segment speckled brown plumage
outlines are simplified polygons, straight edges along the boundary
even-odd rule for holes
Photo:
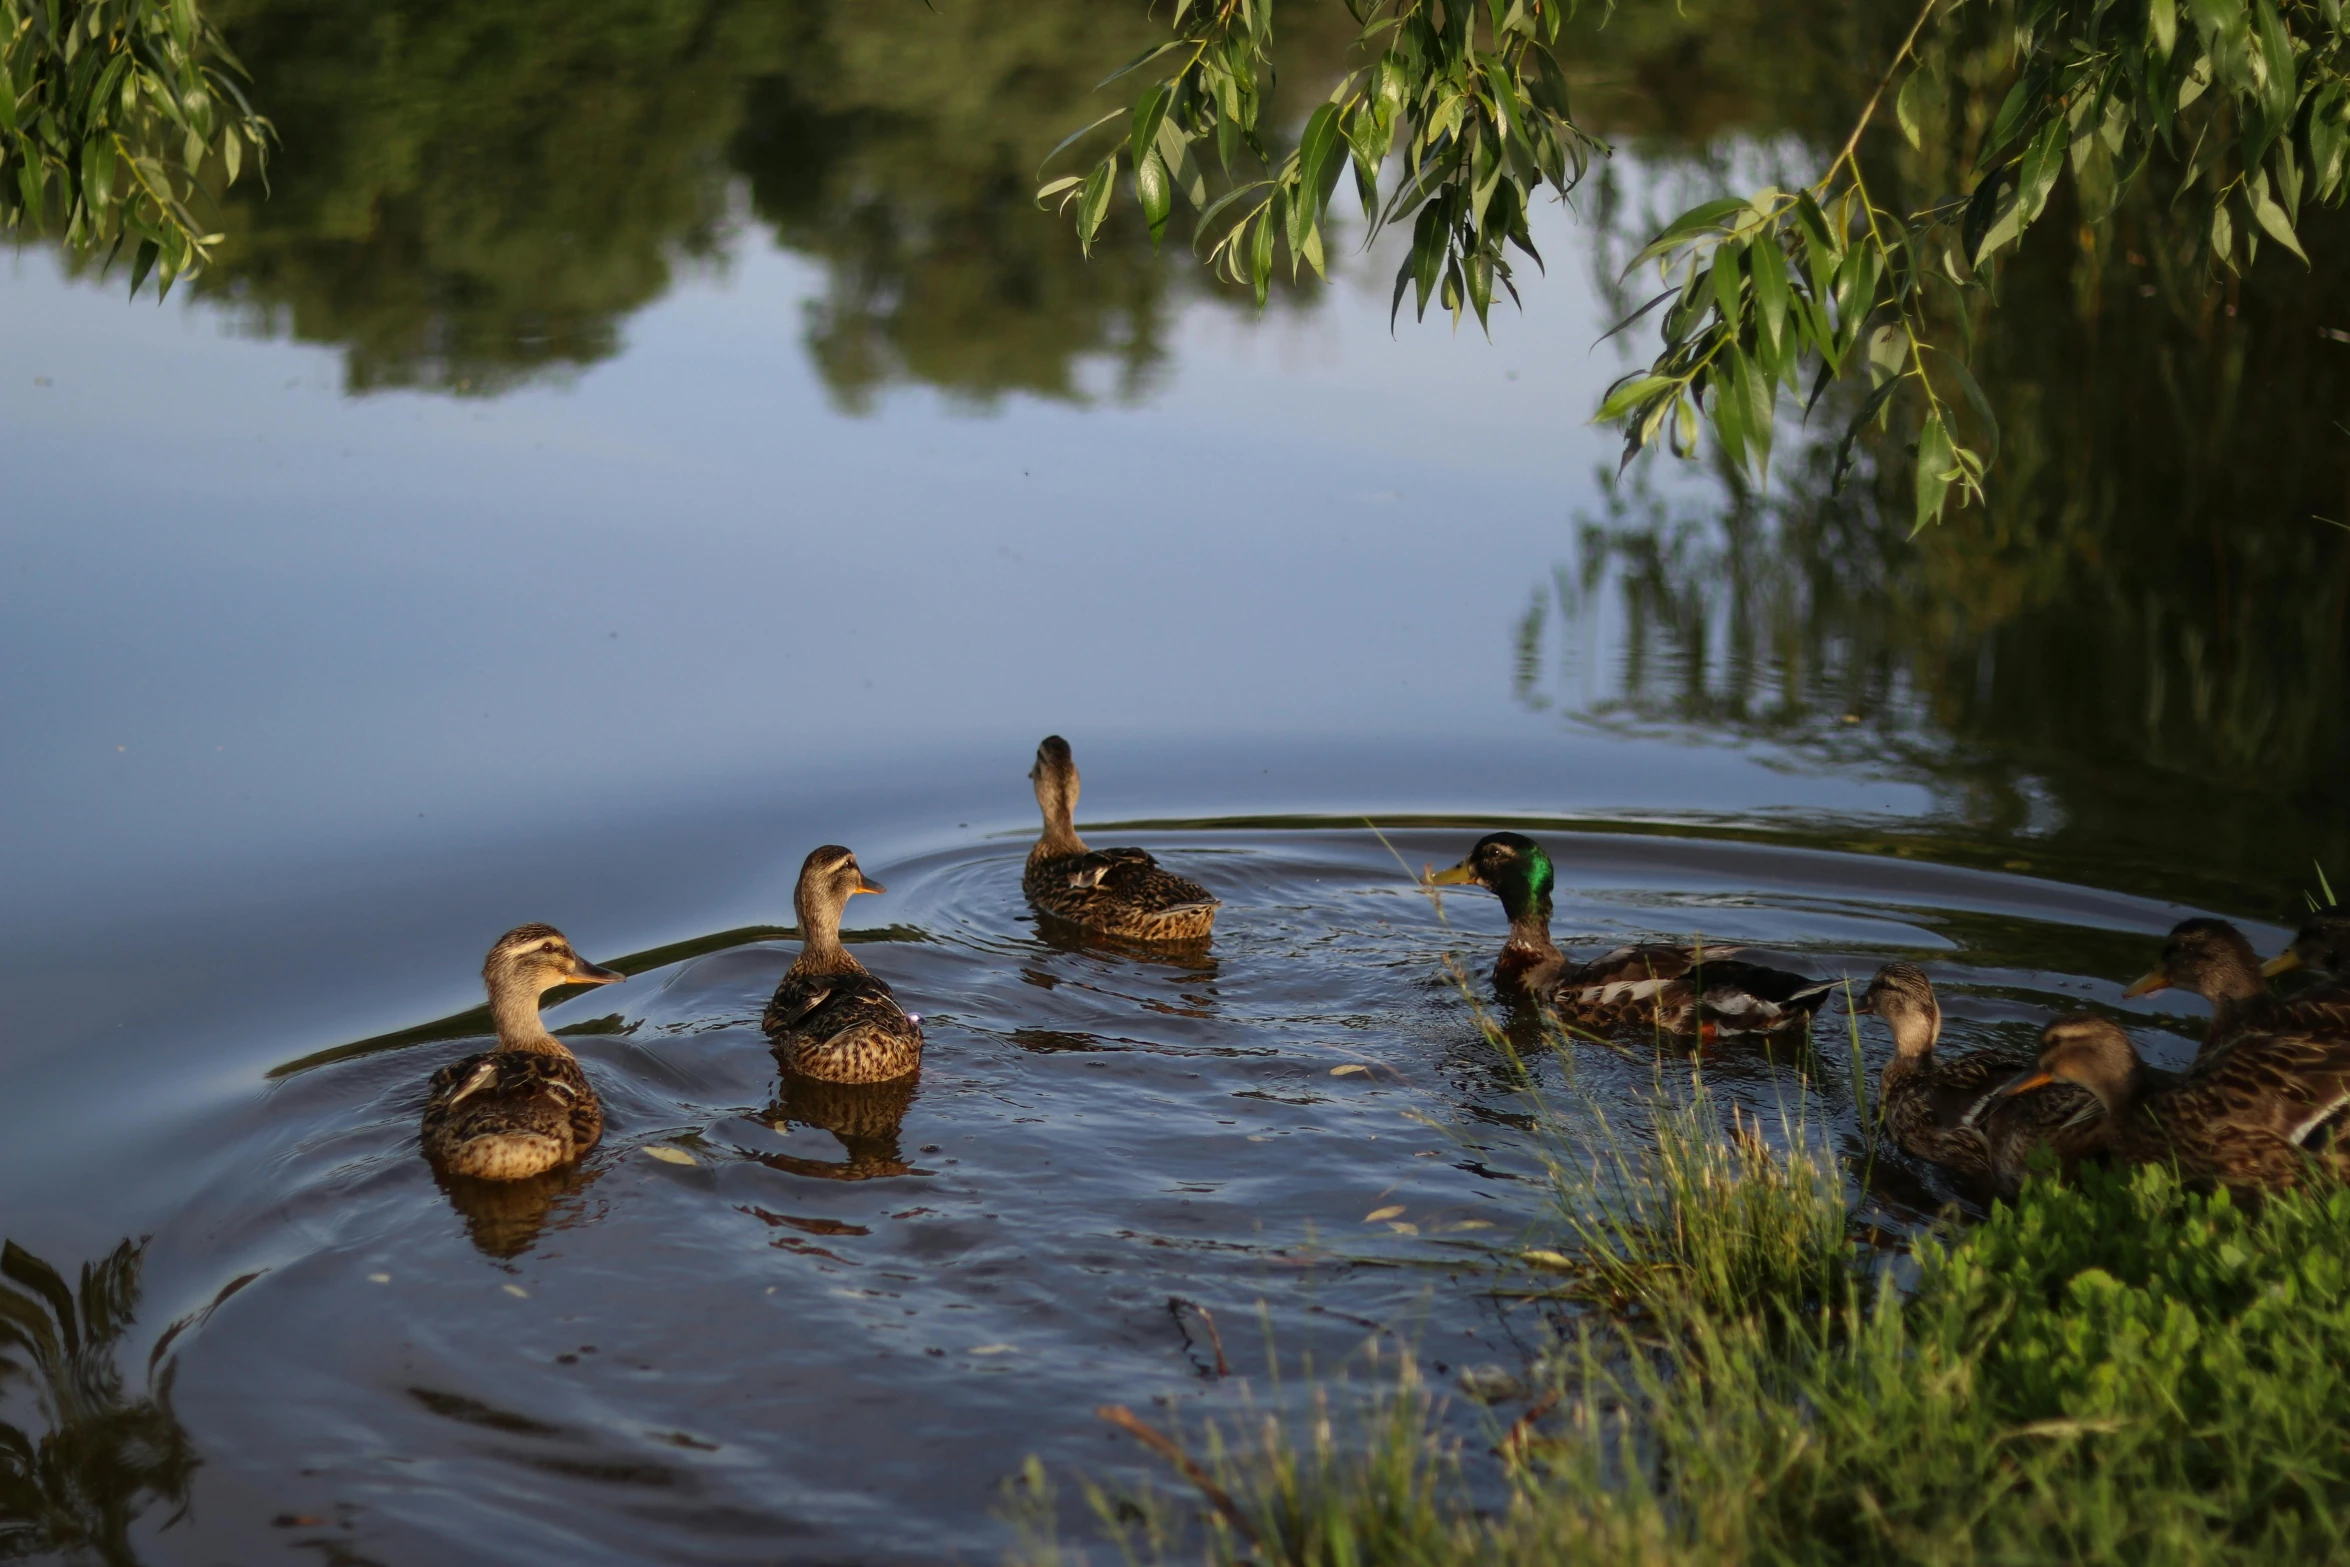
[[[1947,1055],[1936,1050],[1942,1014],[1928,977],[1913,964],[1891,963],[1879,970],[1859,1006],[1886,1021],[1896,1049],[1879,1076],[1880,1108],[1889,1133],[1904,1152],[1985,1183],[2005,1197],[2019,1192],[2032,1152],[2046,1146],[2067,1171],[2081,1159],[2106,1151],[2105,1118],[2096,1097],[2076,1085],[2052,1083],[2025,1094],[2005,1095],[2003,1089],[2035,1065],[2029,1054],[1987,1049]]]
[[[444,1066],[432,1075],[421,1127],[421,1147],[430,1161],[445,1174],[488,1180],[523,1180],[577,1159],[600,1140],[603,1119],[598,1098],[576,1059],[540,1023],[538,1002],[545,991],[565,984],[611,984],[626,976],[579,959],[559,930],[533,923],[508,932],[490,952],[483,971],[499,1038],[498,1048]]]
[[[813,850],[804,863],[794,897],[803,940],[802,951],[768,1003],[762,1023],[785,1071],[834,1083],[875,1083],[904,1076],[919,1068],[923,1039],[918,1019],[905,1012],[886,983],[872,974],[839,942],[839,922],[848,899],[859,892],[880,893],[885,889],[865,879],[849,849],[830,845]]]
[[[1041,913],[1106,936],[1148,943],[1194,943],[1208,939],[1220,903],[1199,884],[1161,868],[1147,851],[1133,846],[1089,850],[1072,825],[1080,784],[1068,743],[1057,735],[1042,741],[1031,777],[1044,819],[1044,832],[1029,854],[1021,882],[1026,899]]]
[[[2035,1070],[2010,1085],[2012,1092],[2049,1080],[2079,1084],[2098,1096],[2109,1122],[2108,1143],[2116,1157],[2139,1162],[2173,1162],[2186,1177],[2242,1190],[2297,1187],[2313,1167],[2325,1164],[2341,1176],[2350,1160],[2336,1147],[2312,1149],[2312,1140],[2350,1105],[2350,1003],[2319,1001],[2275,1008],[2257,1028],[2239,1032],[2222,1055],[2166,1087],[2145,1068],[2127,1034],[2109,1019],[2083,1015],[2058,1019],[2045,1029]]]
[[[1430,877],[1433,885],[1478,885],[1497,893],[1512,924],[1492,975],[1498,992],[1542,1000],[1569,1022],[1595,1032],[1641,1030],[1687,1035],[1770,1034],[1803,1028],[1834,990],[1834,984],[1734,958],[1738,948],[1635,944],[1578,965],[1558,950],[1549,933],[1555,873],[1546,852],[1532,839],[1507,831],[1482,838],[1459,865]]]

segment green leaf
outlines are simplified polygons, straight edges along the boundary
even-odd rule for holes
[[[1092,242],[1106,215],[1113,191],[1119,154],[1114,151],[1092,170],[1087,177],[1079,207],[1077,222],[1082,251],[1089,256]]]
[[[1913,70],[1904,82],[1896,100],[1896,117],[1902,134],[1912,148],[1922,150],[1923,141],[1920,126],[1920,102],[1924,94],[1923,84],[1925,77],[1922,70]]]
[[[1326,189],[1325,173],[1334,176],[1337,171],[1333,155],[1339,144],[1339,105],[1325,102],[1310,116],[1301,137],[1298,154],[1298,190],[1293,203],[1297,215],[1292,218],[1293,247],[1302,243],[1303,233],[1318,222]]]
[[[1938,361],[1947,366],[1958,381],[1962,391],[1987,434],[1988,450],[1987,463],[1996,464],[2001,438],[1999,424],[1988,400],[1966,362],[1955,354],[1944,353]]]
[[[1913,532],[1941,518],[1950,485],[1958,473],[1951,440],[1939,413],[1930,413],[1920,434],[1916,470],[1916,514]]]
[[[1139,173],[1154,148],[1174,92],[1174,82],[1163,82],[1139,98],[1132,108],[1128,149],[1130,161]]]
[[[1712,286],[1714,302],[1727,332],[1735,338],[1741,330],[1741,259],[1745,246],[1733,241],[1723,243],[1716,249],[1712,269]]]
[[[1172,189],[1168,172],[1157,148],[1147,148],[1136,168],[1136,191],[1154,246],[1161,240],[1172,206]]]
[[[161,250],[153,239],[141,240],[135,255],[129,295],[134,298],[155,264]]]
[[[2271,194],[2265,172],[2257,170],[2245,193],[2247,201],[2254,218],[2263,230],[2307,264],[2309,259],[2298,241],[2291,220]]]
[[[1206,206],[1206,183],[1193,153],[1190,140],[1171,116],[1162,120],[1155,144],[1161,161],[1169,172],[1173,186],[1198,210]]]
[[[1860,434],[1888,403],[1901,384],[1900,378],[1888,378],[1877,384],[1849,422],[1837,448],[1832,473],[1832,488],[1839,493],[1853,465],[1853,453]]]
[[[2166,61],[2175,49],[2177,30],[2177,18],[2175,0],[2149,0],[2147,19],[2149,37],[2153,43],[2156,56]]]
[[[1656,235],[1625,267],[1622,275],[1627,275],[1649,260],[1667,253],[1708,229],[1718,228],[1725,219],[1748,210],[1748,203],[1740,197],[1724,197],[1704,203],[1681,214]]]
[[[1747,266],[1764,336],[1774,350],[1783,342],[1790,301],[1790,292],[1784,258],[1775,232],[1758,235],[1749,250]]]
[[[1090,123],[1068,134],[1047,153],[1037,166],[1040,177],[1043,168],[1049,165],[1058,154],[1094,130],[1117,118],[1126,111],[1114,109]]]
[[[1638,373],[1619,382],[1609,390],[1593,422],[1606,423],[1618,422],[1654,398],[1681,385],[1676,378],[1649,373]]]

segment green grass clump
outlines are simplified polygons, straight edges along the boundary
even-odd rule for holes
[[[1589,1332],[1551,1358],[1553,1410],[1500,1444],[1509,1504],[1475,1511],[1431,1400],[1409,1381],[1346,1441],[1323,1429],[1300,1451],[1271,1423],[1245,1453],[1215,1449],[1208,1469],[1231,1511],[1199,1540],[1208,1560],[1309,1564],[1798,1563],[2125,1562],[2142,1565],[2350,1560],[2350,1193],[2333,1189],[2273,1198],[2256,1210],[2185,1190],[2163,1169],[2087,1173],[2074,1186],[2041,1179],[1978,1225],[1918,1247],[1908,1289],[1858,1267],[1841,1191],[1801,1145],[1775,1152],[1739,1137],[1707,1155],[1663,1112],[1646,1202],[1585,1204],[1576,1243],[1598,1281],[1651,1312]],[[1833,1219],[1842,1253],[1823,1264],[1817,1242]],[[1145,1556],[1172,1552],[1178,1534],[1155,1526]]]

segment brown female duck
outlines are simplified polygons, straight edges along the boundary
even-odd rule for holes
[[[2350,987],[2350,911],[2335,904],[2316,911],[2297,933],[2289,947],[2261,967],[2263,977],[2272,977],[2298,969],[2305,970],[2317,978],[2319,988],[2301,993],[2306,997]]]
[[[1949,1056],[1936,1053],[1942,1013],[1928,975],[1912,963],[1894,962],[1879,969],[1858,1007],[1886,1022],[1896,1050],[1880,1074],[1880,1109],[1894,1141],[1909,1154],[1989,1184],[2000,1195],[2013,1197],[2020,1189],[2030,1153],[2045,1145],[2068,1171],[2079,1159],[2104,1151],[2105,1127],[2100,1102],[2084,1087],[2054,1083],[2026,1095],[2004,1096],[2007,1085],[2036,1066],[2032,1055],[1986,1048]]]
[[[2233,923],[2213,918],[2193,918],[2176,925],[2167,937],[2158,965],[2124,990],[2124,998],[2133,998],[2167,988],[2178,988],[2201,996],[2211,1004],[2212,1017],[2188,1073],[2200,1072],[2226,1052],[2239,1034],[2250,1028],[2269,997],[2256,951]]]
[[[1129,846],[1091,851],[1076,833],[1072,822],[1081,784],[1068,743],[1056,734],[1041,742],[1030,776],[1044,820],[1044,831],[1028,856],[1022,883],[1025,897],[1039,912],[1102,935],[1137,942],[1172,943],[1205,941],[1210,934],[1219,902],[1198,884],[1161,868],[1146,850]]]
[[[585,962],[554,927],[530,923],[506,933],[491,950],[482,969],[499,1040],[496,1050],[467,1057],[434,1073],[422,1122],[422,1148],[428,1159],[447,1174],[493,1180],[521,1180],[573,1161],[593,1147],[602,1133],[599,1099],[571,1052],[545,1029],[539,1014],[540,997],[548,990],[570,984],[604,985],[625,979],[625,974]]]
[[[2116,1157],[2136,1162],[2174,1162],[2184,1176],[2242,1191],[2296,1187],[2314,1164],[2329,1164],[2342,1174],[2343,1154],[2312,1150],[2318,1133],[2350,1106],[2350,1004],[2307,1003],[2278,1009],[2255,1027],[2240,1031],[2219,1056],[2203,1063],[2173,1086],[2160,1087],[2119,1025],[2101,1017],[2078,1015],[2057,1019],[2043,1031],[2036,1067],[2008,1084],[2002,1092],[2025,1095],[2056,1081],[2088,1088],[2104,1106],[2108,1147]]]
[[[867,971],[839,940],[839,925],[847,901],[858,893],[880,894],[886,889],[864,877],[850,849],[829,844],[812,851],[803,864],[793,899],[803,941],[802,950],[768,1004],[761,1024],[786,1071],[835,1083],[873,1083],[899,1078],[919,1068],[923,1039],[918,1019],[903,1011],[888,984]]]
[[[1459,865],[1427,877],[1430,885],[1478,885],[1496,893],[1512,923],[1492,976],[1499,992],[1542,1000],[1570,1022],[1593,1030],[1635,1027],[1704,1036],[1738,1033],[1769,1034],[1804,1027],[1833,991],[1834,984],[1731,958],[1737,947],[1625,946],[1581,965],[1573,963],[1553,943],[1549,930],[1555,873],[1548,855],[1535,840],[1510,831],[1481,839]]]

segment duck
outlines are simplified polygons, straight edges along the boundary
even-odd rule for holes
[[[1476,885],[1495,892],[1510,920],[1510,931],[1492,973],[1497,992],[1545,1002],[1569,1022],[1595,1030],[1636,1026],[1709,1039],[1720,1034],[1771,1034],[1805,1028],[1837,984],[1734,959],[1737,947],[1629,944],[1583,964],[1572,963],[1553,943],[1549,930],[1555,872],[1547,853],[1535,840],[1514,832],[1497,832],[1480,839],[1458,866],[1424,875],[1427,886]]]
[[[1138,847],[1088,848],[1072,826],[1081,783],[1067,740],[1052,734],[1040,743],[1030,777],[1044,819],[1043,833],[1028,855],[1021,885],[1028,902],[1039,912],[1099,935],[1130,941],[1165,944],[1202,942],[1209,938],[1220,902],[1199,884],[1160,867],[1148,852]]]
[[[2166,1087],[2155,1078],[2122,1028],[2110,1019],[2081,1013],[2056,1019],[2044,1029],[2035,1066],[2001,1090],[2010,1095],[2030,1094],[2052,1083],[2073,1083],[2094,1093],[2103,1108],[2109,1150],[2130,1162],[2170,1162],[2197,1184],[2219,1184],[2239,1193],[2295,1188],[2313,1167],[2327,1166],[2341,1176],[2350,1159],[2323,1138],[2350,1104],[2350,1003],[2305,1003],[2277,1010],[2255,1027],[2241,1031],[2219,1057]]]
[[[827,844],[810,852],[801,867],[794,898],[803,947],[766,1007],[761,1024],[786,1072],[833,1083],[875,1083],[898,1078],[918,1070],[924,1045],[920,1022],[900,1006],[889,984],[869,972],[843,945],[838,934],[842,913],[853,895],[883,893],[887,889],[864,876],[851,849]]]
[[[2200,1072],[2223,1056],[2238,1035],[2255,1025],[2255,1016],[2270,997],[2256,951],[2234,923],[2200,916],[2179,923],[2169,933],[2157,965],[2122,991],[2126,1000],[2171,987],[2202,996],[2212,1007],[2212,1017],[2188,1073]]]
[[[595,1146],[602,1133],[602,1110],[595,1091],[572,1052],[544,1028],[539,1009],[542,995],[550,989],[574,984],[603,985],[624,981],[625,973],[586,962],[554,926],[533,923],[508,931],[491,949],[482,968],[498,1039],[497,1047],[440,1068],[431,1079],[421,1127],[421,1149],[432,1164],[445,1174],[497,1181],[526,1180],[575,1161]]]
[[[2322,990],[2350,987],[2350,910],[2336,904],[2317,910],[2300,928],[2290,946],[2261,966],[2262,977],[2271,978],[2301,968],[2318,977]]]
[[[1953,1055],[1936,1053],[1942,1017],[1932,981],[1916,964],[1894,961],[1880,967],[1856,1009],[1885,1021],[1895,1047],[1879,1078],[1880,1111],[1896,1143],[1908,1154],[1988,1184],[2002,1198],[2019,1194],[2029,1158],[2036,1148],[2049,1147],[2065,1170],[2105,1149],[2103,1106],[2085,1087],[2057,1082],[2020,1097],[2002,1095],[2008,1084],[2035,1067],[2035,1058],[2025,1052],[1983,1049]]]

